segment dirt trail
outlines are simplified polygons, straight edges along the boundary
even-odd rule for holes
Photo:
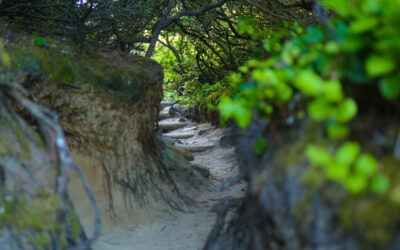
[[[239,184],[223,191],[219,191],[220,185],[226,180],[237,175],[238,171],[237,163],[235,159],[233,147],[222,147],[217,144],[223,134],[223,130],[214,127],[209,124],[199,124],[189,121],[185,121],[188,123],[185,127],[175,130],[174,133],[186,133],[190,131],[194,132],[195,136],[191,138],[177,140],[176,146],[183,145],[195,145],[212,144],[217,145],[213,148],[203,152],[193,153],[195,157],[194,163],[200,164],[209,168],[211,175],[208,181],[204,182],[198,191],[192,191],[192,193],[186,193],[190,198],[196,201],[196,205],[188,207],[187,212],[173,211],[148,211],[151,217],[147,216],[138,223],[133,222],[131,225],[120,225],[108,226],[107,230],[94,245],[92,249],[107,250],[105,249],[120,250],[193,250],[202,249],[209,233],[214,225],[216,214],[208,211],[209,207],[225,197],[241,197],[244,193],[244,184]]]

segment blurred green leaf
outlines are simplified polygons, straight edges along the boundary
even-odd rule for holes
[[[218,109],[223,117],[228,118],[233,118],[237,123],[240,127],[244,128],[250,123],[252,115],[250,111],[250,110],[244,108],[239,102],[235,102],[231,99],[228,97],[222,97],[220,103],[218,107]]]
[[[342,146],[338,148],[336,152],[335,157],[336,162],[341,163],[339,164],[349,165],[349,166],[353,163],[354,163],[358,156],[360,152],[360,147],[358,143],[354,142],[345,142]]]
[[[349,174],[350,167],[347,165],[342,164],[338,163],[331,163],[333,164],[329,164],[326,169],[326,173],[327,177],[333,180],[341,182],[345,180]]]
[[[268,52],[272,52],[272,43],[270,39],[265,39],[263,43],[263,45],[264,49]]]
[[[352,36],[350,36],[345,39],[342,46],[343,50],[347,52],[354,52],[359,50],[365,46],[366,45],[366,41],[363,40],[358,37]]]
[[[355,170],[357,173],[364,174],[368,176],[371,176],[376,173],[376,172],[378,168],[378,163],[374,157],[370,154],[364,154],[360,156],[355,165]]]
[[[339,52],[340,50],[340,45],[335,41],[332,41],[328,42],[325,46],[325,51],[329,54],[335,54]]]
[[[329,138],[334,139],[341,139],[345,138],[349,135],[350,131],[350,130],[347,126],[334,123],[336,124],[333,124],[329,125],[327,130]]]
[[[338,122],[340,122],[344,123],[349,121],[354,118],[354,117],[357,113],[358,109],[356,102],[352,99],[348,98],[338,105],[335,115],[335,116]]]
[[[255,149],[255,153],[258,155],[264,154],[263,153],[266,151],[267,147],[267,142],[265,138],[261,137],[256,141],[254,148]]]
[[[319,98],[309,103],[307,107],[308,115],[309,113],[311,120],[319,122],[329,119],[333,111],[333,106],[329,103],[324,100],[326,99]]]
[[[33,44],[40,46],[45,44],[46,42],[46,40],[42,38],[37,38],[39,39],[34,39],[33,42]]]
[[[348,16],[351,12],[351,8],[349,6],[349,2],[346,0],[321,0],[321,4],[332,9],[344,16]]]
[[[278,80],[277,76],[275,75],[274,71],[273,71],[269,69],[259,70],[261,69],[257,69],[252,72],[252,77],[256,80],[260,82],[265,82],[266,84],[275,85],[277,84]]]
[[[384,75],[390,73],[395,69],[396,65],[396,63],[391,57],[382,55],[372,55],[370,56],[369,56],[366,62],[366,70],[369,75],[373,77]]]
[[[361,193],[366,190],[367,186],[367,177],[364,175],[360,175],[354,174],[349,176],[348,176],[344,183],[345,186],[348,191],[352,194],[356,195]]]
[[[333,161],[333,159],[330,153],[325,149],[324,148],[313,145],[308,145],[305,151],[305,154],[307,158],[311,163],[316,165],[319,166],[326,166],[330,165]]]
[[[388,177],[386,175],[380,174],[379,174],[372,179],[370,187],[370,190],[375,193],[379,194],[383,194],[388,190],[390,185],[390,181]]]
[[[335,102],[341,101],[343,98],[342,84],[337,80],[333,79],[325,82],[322,89],[325,97],[328,101]]]
[[[394,100],[400,96],[400,75],[397,75],[393,77],[387,77],[382,79],[379,84],[379,88],[382,95],[382,96],[388,100]]]
[[[322,92],[323,86],[323,82],[321,78],[316,74],[312,71],[308,70],[306,71],[302,71],[299,75],[295,80],[295,87],[296,87],[304,94],[308,96],[317,96]]]
[[[253,26],[259,22],[255,17],[249,16],[244,16],[239,18],[239,32],[240,34],[244,34],[246,33],[251,35],[255,33],[255,30]]]
[[[304,40],[308,43],[319,43],[323,41],[324,39],[324,35],[319,27],[310,26],[307,28],[307,32],[304,36]]]
[[[350,26],[350,31],[356,33],[362,33],[373,29],[378,25],[378,21],[376,18],[369,16],[361,16],[363,17],[358,17],[358,19],[353,22]]]

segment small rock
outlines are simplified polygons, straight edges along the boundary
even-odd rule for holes
[[[179,111],[177,112],[182,112],[186,107],[184,105],[177,103],[172,106],[177,110]]]
[[[190,161],[186,160],[184,156],[174,151],[177,150],[170,147],[163,150],[162,161],[165,165],[165,166],[168,170],[172,171],[171,173],[176,177],[181,178],[184,180],[189,180],[193,174],[196,174],[201,175],[199,172],[194,170],[191,166]]]
[[[202,144],[197,145],[191,144],[193,145],[182,145],[176,146],[190,152],[203,152],[210,149],[215,147],[215,145],[200,145]]]
[[[183,122],[166,122],[161,121],[158,125],[160,126],[158,127],[165,131],[172,130],[176,129],[181,128],[187,125],[187,123]]]
[[[182,122],[186,122],[186,119],[182,118],[181,118],[177,121]]]
[[[164,119],[171,118],[172,117],[170,113],[169,112],[161,111],[159,114],[159,119]]]
[[[201,130],[197,133],[200,135],[206,134],[205,133],[209,130],[206,129],[202,129],[204,130]]]
[[[181,140],[177,139],[175,139],[174,142],[179,144],[183,144],[183,142]]]
[[[185,139],[193,137],[196,134],[192,132],[182,132],[178,133],[174,132],[172,132],[164,134],[165,137],[168,137],[174,139]]]
[[[178,110],[172,106],[172,107],[169,108],[168,111],[169,114],[173,115],[179,112],[178,111]]]
[[[170,100],[162,101],[160,104],[162,108],[168,107],[174,105],[175,102],[174,101],[169,99]]]

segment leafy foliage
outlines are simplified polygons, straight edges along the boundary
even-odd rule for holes
[[[396,66],[400,64],[400,33],[398,28],[400,5],[398,1],[381,0],[335,1],[321,1],[329,10],[339,14],[325,19],[326,11],[318,12],[321,24],[304,25],[297,22],[285,23],[277,31],[259,32],[250,27],[256,23],[252,19],[244,18],[240,20],[241,31],[249,34],[253,38],[263,36],[263,48],[268,55],[263,58],[251,58],[238,69],[242,72],[231,75],[232,85],[237,92],[234,98],[224,98],[218,108],[224,119],[232,118],[243,128],[249,124],[252,114],[257,114],[268,121],[272,120],[274,111],[295,104],[299,97],[306,102],[304,110],[312,121],[325,124],[327,136],[332,140],[344,141],[334,154],[322,146],[309,145],[304,153],[312,164],[322,167],[327,177],[342,184],[351,194],[360,194],[368,189],[379,194],[387,192],[390,184],[388,177],[381,173],[378,168],[379,164],[375,157],[368,153],[360,154],[361,148],[359,143],[345,140],[351,132],[348,124],[359,113],[359,105],[355,99],[347,95],[344,89],[361,84],[374,86],[387,101],[398,101],[400,93],[399,73]],[[293,116],[303,120],[302,111]]]
[[[163,65],[166,71],[167,84],[166,89],[174,92],[168,96],[189,103],[201,103],[208,95],[221,89],[210,87],[216,84],[227,90],[229,96],[229,88],[225,88],[225,84],[230,80],[226,76],[233,72],[254,53],[263,56],[266,52],[251,45],[262,42],[262,37],[271,26],[282,21],[282,19],[293,18],[300,22],[309,22],[309,16],[304,17],[304,7],[299,6],[291,8],[280,1],[228,1],[222,7],[211,10],[206,15],[197,17],[187,17],[175,25],[170,26],[161,34],[159,46],[154,58]],[[285,9],[279,15],[277,9]]]

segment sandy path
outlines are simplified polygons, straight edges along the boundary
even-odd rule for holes
[[[194,163],[198,163],[210,168],[211,176],[209,181],[204,183],[198,192],[189,196],[197,202],[197,206],[189,207],[189,212],[169,211],[160,211],[154,216],[141,223],[126,227],[120,225],[116,225],[109,230],[97,241],[93,247],[96,250],[126,250],[130,249],[139,250],[196,250],[202,248],[215,221],[215,214],[208,211],[209,206],[214,204],[219,200],[229,196],[236,197],[244,195],[244,184],[239,184],[221,192],[217,190],[219,186],[225,180],[236,175],[238,170],[233,148],[223,148],[218,146],[210,150],[199,153],[194,153],[195,158]],[[217,143],[224,132],[220,129],[216,129],[208,124],[201,124],[191,123],[184,128],[176,131],[193,130],[197,132],[203,130],[203,133],[192,138],[181,140],[184,143]]]

